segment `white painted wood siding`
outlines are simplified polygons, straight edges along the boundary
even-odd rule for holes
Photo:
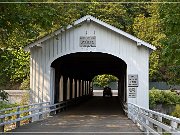
[[[100,52],[110,54],[118,57],[124,61],[127,65],[127,74],[138,74],[139,80],[139,86],[137,89],[137,98],[133,99],[128,99],[128,102],[131,102],[143,107],[149,108],[148,94],[149,82],[149,48],[142,46],[138,47],[136,42],[127,38],[96,23],[92,22],[90,23],[84,23],[78,27],[75,27],[61,33],[56,36],[51,38],[47,40],[42,43],[41,47],[35,47],[31,49],[31,62],[30,66],[31,66],[30,74],[31,80],[32,98],[33,102],[50,101],[53,99],[53,87],[50,87],[50,83],[52,71],[50,67],[52,62],[56,59],[64,55],[79,52]],[[79,36],[96,36],[96,47],[83,48],[79,46]],[[79,81],[80,85],[83,81]],[[79,93],[82,94],[82,91]],[[79,88],[82,89],[82,87]]]

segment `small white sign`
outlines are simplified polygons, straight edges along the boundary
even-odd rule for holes
[[[80,43],[80,47],[96,47],[96,36],[80,36],[80,41],[79,39]]]
[[[138,75],[128,75],[128,86],[131,87],[138,87]]]
[[[136,95],[137,87],[129,87],[129,92],[128,97],[131,98],[136,98]]]

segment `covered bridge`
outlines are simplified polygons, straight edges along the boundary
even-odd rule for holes
[[[74,22],[74,24],[69,26],[65,29],[60,29],[28,45],[25,49],[31,53],[30,64],[30,77],[31,99],[32,103],[49,101],[53,104],[65,100],[77,98],[90,93],[90,88],[92,85],[92,80],[94,76],[101,74],[111,74],[115,76],[119,79],[118,84],[118,95],[123,103],[133,103],[146,108],[149,108],[149,99],[148,95],[149,85],[149,55],[155,47],[135,37],[100,20],[94,17],[87,15]]]

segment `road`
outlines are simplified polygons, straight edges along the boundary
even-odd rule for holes
[[[132,123],[132,121],[127,118],[123,113],[118,101],[118,97],[108,97],[106,98],[95,96],[89,100],[81,104],[71,108],[54,116],[41,121],[31,123],[27,125],[22,126],[12,131],[14,132],[21,135],[30,134],[62,134],[75,135],[73,134],[79,135],[77,134],[84,135],[103,135],[122,134],[120,135],[127,134],[143,134],[138,132],[140,132],[140,131],[137,127],[137,126]]]
[[[94,96],[103,96],[103,90],[93,90]],[[113,96],[118,96],[118,90],[112,90],[113,95],[112,93]]]

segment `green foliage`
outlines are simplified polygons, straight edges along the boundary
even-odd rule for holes
[[[151,54],[150,61],[150,81],[167,81],[175,84],[180,82],[179,73],[180,75],[180,48],[179,44],[180,38],[179,32],[180,16],[179,4],[175,4],[139,3],[103,3],[93,0],[92,3],[68,3],[64,4],[62,3],[57,4],[43,3],[24,3],[20,4],[10,3],[4,3],[0,5],[0,59],[1,63],[0,70],[0,86],[9,83],[13,84],[16,83],[22,83],[29,75],[29,54],[22,51],[22,48],[31,42],[41,37],[54,31],[59,28],[65,28],[69,24],[83,16],[89,14],[129,33],[156,46],[157,50]]]
[[[162,76],[160,68],[162,67],[161,60],[162,51],[163,45],[160,41],[166,36],[162,31],[162,29],[159,12],[158,13],[159,5],[157,4],[150,4],[145,6],[148,11],[149,15],[147,18],[145,14],[141,14],[136,17],[134,21],[133,28],[133,30],[136,36],[155,46],[156,46],[157,50],[151,53],[150,60],[150,71],[149,73],[151,82],[152,81],[160,81],[162,80]]]
[[[180,104],[180,96],[175,93],[177,92],[173,92],[166,90],[160,90],[153,88],[154,89],[150,90],[149,95],[149,100],[150,108],[153,108],[155,105],[160,104]]]
[[[3,78],[0,81],[0,85],[7,85],[7,83],[14,84],[12,83],[22,82],[29,74],[29,53],[24,52],[22,48],[21,49],[15,50],[16,49],[11,49],[1,50],[0,57],[1,64],[0,69],[0,78]]]
[[[175,4],[169,3],[165,4],[161,4],[159,10],[161,21],[163,27],[162,31],[166,34],[166,38],[163,39],[162,42],[164,44],[164,48],[162,54],[163,70],[162,68],[163,72],[162,76],[164,77],[164,81],[165,80],[171,84],[180,84],[180,80],[179,76],[180,72],[180,44],[179,46],[180,38],[180,28],[179,30],[180,22],[180,3]]]
[[[102,87],[108,86],[109,83],[115,81],[119,80],[118,79],[118,78],[112,75],[104,74],[102,75],[98,75],[93,78],[93,81],[94,85]]]
[[[30,90],[30,77],[29,76],[24,80],[23,81],[21,84],[20,89],[23,90]]]
[[[180,104],[177,104],[174,111],[173,111],[171,115],[175,117],[180,118]]]
[[[9,103],[4,101],[0,101],[0,110],[8,108],[11,108],[17,106],[17,104],[9,104]]]
[[[7,101],[8,101],[8,97],[9,95],[6,91],[2,90],[0,90],[0,100]]]

